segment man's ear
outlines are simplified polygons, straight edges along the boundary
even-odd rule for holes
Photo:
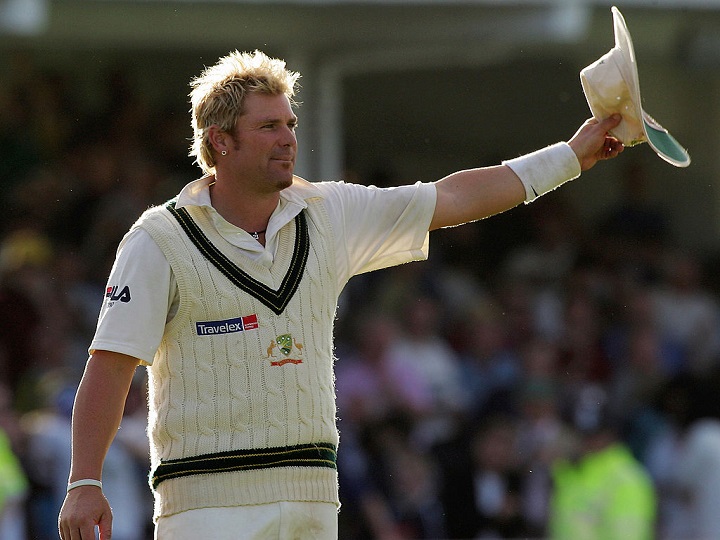
[[[208,140],[214,151],[221,155],[223,151],[227,152],[230,142],[230,138],[227,132],[221,130],[219,126],[213,123],[208,130]]]

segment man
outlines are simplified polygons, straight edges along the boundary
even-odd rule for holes
[[[73,425],[73,459],[68,494],[58,521],[62,540],[90,539],[97,524],[102,538],[109,538],[112,517],[100,483],[104,456],[117,429],[132,376],[138,364],[149,366],[149,423],[157,538],[336,538],[338,508],[332,330],[338,296],[350,276],[427,257],[428,231],[477,220],[530,201],[624,149],[608,132],[621,118],[587,121],[570,140],[495,167],[457,172],[439,181],[383,190],[345,183],[309,183],[293,175],[297,146],[292,98],[299,75],[286,69],[285,63],[257,51],[251,54],[235,52],[221,59],[190,84],[194,138],[191,152],[206,175],[186,186],[175,200],[146,212],[121,242],[76,402]]]

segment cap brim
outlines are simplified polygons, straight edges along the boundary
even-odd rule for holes
[[[665,129],[643,110],[643,125],[648,141],[651,146],[661,158],[678,167],[687,167],[691,162],[690,156],[685,148]]]

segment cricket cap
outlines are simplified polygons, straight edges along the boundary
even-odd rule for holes
[[[615,45],[611,50],[596,61],[583,69],[580,73],[581,84],[591,111],[596,119],[602,120],[616,113],[622,114],[622,121],[610,133],[629,148],[646,141],[661,158],[677,167],[687,167],[691,162],[688,152],[671,134],[642,109],[637,63],[631,38],[624,18],[617,7],[612,6],[614,27]]]

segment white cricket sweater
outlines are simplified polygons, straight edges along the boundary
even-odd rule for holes
[[[268,269],[243,256],[216,232],[204,208],[191,206],[181,209],[201,232],[193,232],[206,254],[200,250],[167,207],[150,208],[135,225],[146,230],[163,251],[177,279],[180,298],[178,312],[168,325],[149,372],[151,464],[155,475],[156,518],[202,507],[223,507],[283,501],[318,501],[339,504],[336,468],[324,459],[305,461],[306,451],[296,454],[296,450],[321,445],[323,456],[333,455],[339,438],[336,426],[332,334],[338,295],[335,277],[332,231],[321,199],[310,199],[306,210],[279,232],[279,245],[273,265]],[[203,472],[206,465],[222,468],[229,452],[251,449],[223,472]],[[157,475],[159,464],[184,463],[185,476]],[[256,454],[272,460],[273,466],[257,468]],[[284,454],[291,459],[285,467]]]

